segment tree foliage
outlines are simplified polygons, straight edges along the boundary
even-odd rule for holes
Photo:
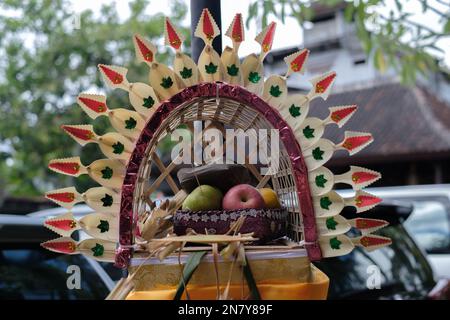
[[[161,45],[164,17],[161,13],[150,16],[145,12],[149,2],[142,0],[136,0],[130,3],[130,16],[125,19],[119,15],[114,5],[104,5],[98,14],[88,10],[76,17],[70,10],[70,3],[66,0],[5,0],[0,3],[0,174],[8,193],[16,195],[28,195],[39,194],[51,188],[74,184],[82,193],[90,184],[90,180],[81,177],[72,181],[62,181],[62,176],[54,174],[46,168],[50,159],[80,154],[83,164],[89,164],[92,160],[102,157],[97,145],[91,144],[81,148],[59,128],[63,124],[82,124],[91,121],[75,103],[77,95],[82,91],[102,92],[104,86],[96,67],[99,63],[123,65],[129,68],[129,80],[146,82],[148,68],[135,62],[132,38],[134,33],[139,33]],[[107,90],[108,106],[113,107],[128,107],[127,93]],[[182,1],[171,1],[171,18],[178,26],[188,10]],[[104,116],[95,121],[94,127],[99,134],[103,134],[109,125]],[[169,57],[169,50],[160,46],[158,60],[165,63]],[[189,40],[189,29],[180,28]]]
[[[358,35],[367,56],[372,57],[375,66],[382,72],[391,66],[399,73],[404,83],[413,83],[416,78],[416,73],[420,73],[426,76],[429,71],[442,67],[433,54],[444,52],[436,46],[436,41],[446,37],[450,37],[450,3],[446,0],[354,0],[346,1],[345,16],[346,21],[354,21]],[[294,17],[302,26],[314,17],[314,6],[318,5],[327,6],[332,6],[342,3],[342,0],[256,0],[249,4],[247,26],[252,21],[261,22],[262,26],[266,26],[271,15],[284,21],[286,17]],[[420,4],[421,12],[426,14],[430,13],[437,17],[441,29],[435,30],[414,18],[414,13],[410,6]],[[392,8],[387,15],[380,13],[382,8],[390,4]]]

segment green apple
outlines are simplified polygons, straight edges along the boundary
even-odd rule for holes
[[[182,205],[182,209],[185,210],[197,211],[206,210],[217,210],[221,208],[221,206],[223,195],[221,191],[217,188],[213,187],[209,185],[201,185],[196,188],[187,196]]]

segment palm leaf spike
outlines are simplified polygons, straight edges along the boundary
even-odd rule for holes
[[[220,31],[208,9],[203,9],[202,13],[194,33],[195,36],[200,38],[204,41],[205,45],[198,59],[198,65],[199,71],[202,77],[203,81],[209,82],[222,81],[222,77],[224,70],[220,57],[220,56],[212,46],[213,39],[219,35],[220,35]]]
[[[225,35],[231,39],[233,44],[233,51],[237,53],[238,53],[239,47],[241,43],[245,40],[244,29],[242,15],[241,13],[237,13],[234,17],[232,22],[226,32]]]
[[[335,175],[328,169],[322,166],[310,172],[309,173],[309,182],[311,193],[316,196],[325,194],[332,190],[333,186],[338,183],[343,183],[352,186],[353,190],[360,190],[365,187],[366,187],[381,178],[381,174],[375,171],[360,167],[355,166],[351,166],[349,171],[339,175]]]
[[[119,241],[119,234],[118,221],[117,217],[116,217],[101,213],[93,213],[84,216],[80,219],[78,223],[83,230],[89,235],[93,238],[117,242]]]
[[[75,187],[66,187],[68,188],[64,188],[51,191],[47,192],[45,195],[46,198],[67,209],[71,209],[75,204],[83,201],[82,195],[78,193]]]
[[[316,225],[320,236],[334,236],[344,234],[350,230],[352,226],[345,218],[339,215],[329,217],[324,217],[316,218]]]
[[[310,101],[315,98],[320,97],[325,100],[327,99],[330,93],[332,85],[334,82],[336,78],[336,72],[332,71],[330,72],[329,72],[314,78],[310,80],[312,87],[310,91],[307,95],[308,100]]]
[[[90,165],[84,166],[81,162],[79,157],[74,157],[72,158],[55,159],[50,161],[48,167],[53,171],[63,174],[77,177],[83,174],[88,174],[93,180],[106,187],[116,189],[121,188],[125,172],[125,167],[121,161],[110,159],[101,159],[93,161]]]
[[[81,196],[85,203],[95,211],[101,213],[106,213],[115,216],[117,216],[120,210],[120,194],[112,189],[104,187],[94,187],[87,190]]]
[[[392,240],[390,238],[372,234],[365,234],[363,236],[351,239],[354,245],[360,247],[364,248],[365,250],[370,252],[372,251],[392,244]]]
[[[95,119],[100,116],[108,116],[110,123],[118,132],[131,139],[137,139],[144,126],[144,118],[136,112],[123,108],[109,109],[106,103],[106,96],[83,93],[78,96],[77,101],[80,106],[87,115],[93,119]]]
[[[345,206],[351,206],[355,207],[358,213],[366,211],[374,207],[382,201],[380,198],[368,193],[364,191],[358,190],[353,197],[346,198],[342,198],[339,194],[334,191],[331,191],[325,194],[318,196],[313,196],[313,203],[316,217],[329,217],[334,216],[340,213]]]
[[[85,113],[92,119],[96,119],[98,117],[104,115],[108,115],[109,109],[106,103],[106,96],[102,95],[92,94],[86,93],[82,93],[78,95],[77,100],[78,105],[82,108]]]
[[[112,159],[119,159],[127,161],[134,147],[130,140],[115,132],[109,132],[101,136],[97,136],[93,130],[93,125],[62,125],[63,130],[67,133],[76,141],[83,146],[89,143],[97,143],[105,156]]]
[[[360,230],[363,235],[369,234],[374,232],[390,224],[387,221],[378,219],[360,218],[356,218],[354,219],[348,220],[348,222],[352,227],[357,229]]]
[[[63,237],[68,237],[75,231],[81,229],[80,225],[78,223],[74,218],[72,212],[66,212],[68,213],[44,220],[44,226]]]
[[[357,110],[358,107],[355,105],[346,105],[344,106],[340,106],[330,107],[329,110],[329,116],[323,121],[326,123],[332,123],[336,124],[339,128],[343,127],[350,119]]]
[[[330,112],[329,116],[323,120],[315,117],[310,117],[305,119],[299,126],[294,129],[297,140],[300,142],[303,148],[307,148],[317,142],[323,135],[326,126],[330,124],[335,124],[339,127],[342,127],[351,117],[355,112],[357,108],[356,106],[342,106],[338,107],[333,107],[329,108]]]
[[[54,252],[58,253],[71,254],[82,254],[98,261],[110,262],[114,262],[115,251],[116,247],[116,242],[109,241],[101,239],[88,239],[78,242],[69,237],[62,237],[45,242],[41,244],[42,247]]]
[[[144,83],[139,82],[130,84],[126,78],[127,69],[122,67],[99,64],[99,69],[106,84],[113,89],[119,88],[128,92],[129,96],[130,102],[135,110],[147,118],[154,112],[154,108],[152,109],[145,106],[145,99],[151,98],[153,101],[152,106],[156,107],[159,102],[159,100],[152,87]],[[152,63],[151,66],[158,65],[157,63]]]
[[[145,38],[138,34],[134,34],[133,39],[134,47],[135,49],[136,59],[140,62],[146,63],[150,68],[155,61],[156,63],[156,54],[157,50],[155,46]]]
[[[146,52],[151,52],[156,53],[155,47],[147,40],[139,34],[135,34],[134,37],[135,44],[141,44],[139,45],[135,45],[135,50],[138,61],[146,63],[149,67],[150,71],[149,76],[149,80],[150,86],[143,83],[134,83],[129,90],[130,91],[130,100],[133,105],[133,98],[138,100],[136,104],[142,107],[143,103],[143,100],[152,94],[153,99],[163,100],[168,98],[179,92],[179,87],[174,72],[168,67],[166,65],[156,61],[154,57],[150,61],[144,59]],[[131,92],[133,93],[135,97],[131,96]]]
[[[51,170],[55,172],[71,176],[77,177],[83,174],[87,174],[86,167],[82,165],[80,157],[71,157],[69,158],[61,158],[50,160],[48,167]]]
[[[126,169],[122,162],[120,160],[112,159],[100,159],[93,162],[88,166],[86,167],[86,171],[92,179],[101,185],[105,187],[115,189],[119,189],[122,187],[123,181],[125,175]]]
[[[201,38],[204,42],[206,46],[212,46],[212,41],[213,43],[214,38],[220,35],[220,30],[217,25],[209,10],[206,8],[203,10],[196,28],[194,34],[197,37]]]
[[[335,236],[324,236],[319,238],[319,243],[322,253],[323,257],[335,257],[345,255],[351,252],[357,246],[361,247],[370,252],[374,250],[391,244],[392,243],[391,239],[384,237],[370,234],[355,238],[350,238],[343,234]]]
[[[276,26],[276,22],[272,22],[261,31],[255,38],[255,39],[261,46],[261,52],[259,56],[260,61],[263,61],[265,57],[271,49],[273,43]]]
[[[165,20],[164,29],[164,33],[165,45],[170,46],[178,52],[181,50],[181,46],[184,41],[184,36],[180,33],[177,30],[172,23],[168,17],[166,17]]]
[[[307,49],[302,49],[290,55],[285,57],[284,60],[288,67],[285,77],[287,77],[291,74],[297,72],[301,74],[305,74],[304,73],[306,62],[309,56],[310,51]]]
[[[181,45],[184,40],[183,36],[177,30],[169,18],[166,17],[165,24],[165,45],[170,46],[176,50],[175,58],[173,63],[173,67],[174,71],[177,76],[186,87],[194,85],[198,83],[198,68],[196,64],[192,59],[192,58],[180,51]]]
[[[84,146],[89,143],[93,143],[98,141],[98,137],[94,131],[93,126],[91,125],[61,125],[61,128],[72,138],[79,144],[82,146]]]
[[[321,138],[314,144],[304,150],[305,161],[306,161],[309,171],[315,170],[326,163],[332,156],[335,150],[345,150],[349,152],[349,155],[353,155],[369,145],[373,140],[372,135],[368,133],[345,131],[345,137],[343,141],[337,144],[334,143],[327,139]]]

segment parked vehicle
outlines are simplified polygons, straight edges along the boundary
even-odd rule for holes
[[[104,269],[101,264],[94,260],[81,255],[64,255],[53,253],[40,247],[40,243],[57,236],[43,226],[43,217],[0,215],[0,299],[104,299],[114,287],[115,283]],[[81,284],[80,289],[68,289],[67,280],[71,274],[66,272],[69,266],[79,266],[81,273]]]
[[[413,210],[409,218],[405,221],[404,226],[414,238],[421,248],[426,251],[428,260],[429,260],[437,277],[450,279],[450,185],[419,185],[417,186],[387,187],[381,188],[368,188],[367,191],[382,198],[387,201],[400,201],[413,205]],[[352,192],[346,190],[339,193],[345,197],[351,196]]]
[[[363,217],[386,220],[391,224],[375,233],[393,239],[392,245],[378,249],[371,253],[356,247],[350,254],[339,257],[325,259],[315,264],[330,277],[329,299],[446,299],[450,299],[450,282],[446,280],[436,283],[434,277],[432,269],[421,250],[416,244],[402,224],[403,221],[407,220],[413,209],[412,207],[395,204],[384,203],[367,212],[356,214],[352,208],[346,207],[341,214],[348,219]],[[350,236],[358,236],[356,233]]]

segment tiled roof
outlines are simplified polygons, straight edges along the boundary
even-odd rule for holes
[[[374,137],[374,142],[358,154],[350,157],[342,150],[335,153],[335,158],[331,164],[345,164],[353,162],[359,163],[368,162],[384,162],[396,159],[430,159],[445,156],[450,156],[450,105],[440,101],[424,89],[416,86],[406,87],[398,83],[389,83],[368,88],[333,94],[325,101],[317,99],[312,102],[309,115],[318,117],[322,119],[328,115],[327,107],[352,104],[358,105],[358,110],[342,129],[338,129],[335,125],[328,125],[324,137],[336,142],[342,141],[344,130],[371,132]]]

